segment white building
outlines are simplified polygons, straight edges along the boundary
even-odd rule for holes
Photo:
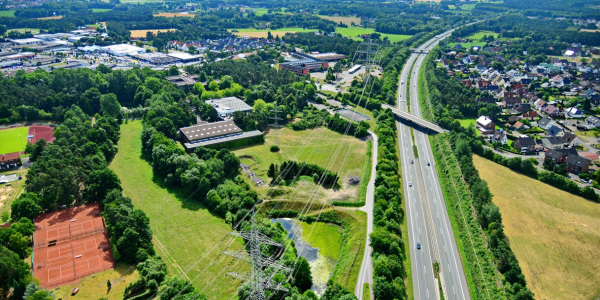
[[[572,118],[583,118],[584,116],[584,112],[576,107],[570,107],[572,108],[568,108],[565,112],[565,115]]]
[[[137,54],[146,52],[145,48],[143,48],[127,44],[117,44],[119,45],[115,45],[107,46],[103,47],[107,53],[108,53],[115,56],[122,56],[129,55],[133,56]]]
[[[233,116],[234,112],[239,111],[245,112],[252,111],[252,107],[247,104],[242,100],[236,97],[225,97],[227,98],[207,100],[204,102],[213,106],[221,118],[224,118]]]

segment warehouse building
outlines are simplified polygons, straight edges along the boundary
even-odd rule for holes
[[[179,129],[179,134],[184,146],[188,152],[193,152],[195,148],[201,146],[214,147],[218,148],[236,144],[244,140],[262,140],[262,132],[256,130],[247,132],[243,132],[233,121],[221,121],[210,123],[200,124]]]
[[[279,69],[285,69],[290,71],[299,75],[307,75],[311,71],[315,71],[321,68],[327,69],[329,65],[327,61],[319,59],[309,55],[300,53],[291,53],[297,60],[281,63],[279,65]]]

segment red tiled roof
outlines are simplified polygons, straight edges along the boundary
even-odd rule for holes
[[[14,153],[9,153],[0,155],[0,161],[6,161],[15,160],[19,158],[19,152],[12,152]]]

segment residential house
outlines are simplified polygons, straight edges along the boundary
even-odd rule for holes
[[[530,129],[531,128],[527,125],[526,125],[519,121],[517,121],[514,125],[510,126],[514,129],[512,130],[517,130],[517,131]]]
[[[520,120],[522,117],[515,115],[513,115],[508,118],[508,123],[513,124]]]
[[[544,160],[549,160],[553,161],[558,164],[564,163],[566,159],[569,155],[578,155],[577,151],[573,148],[570,148],[566,149],[560,149],[556,150],[552,149],[545,152],[545,156]]]
[[[552,122],[549,127],[548,125],[546,130],[546,136],[557,136],[563,132],[563,128],[554,122]]]
[[[530,137],[521,137],[519,138],[513,142],[513,148],[519,150],[523,153],[534,153],[536,150],[536,143],[534,139]]]
[[[482,134],[493,134],[495,131],[495,124],[490,118],[485,116],[480,116],[476,121],[476,128],[481,131]]]
[[[521,102],[520,98],[514,97],[505,97],[502,101],[502,106],[505,108],[510,108],[520,103],[522,103]]]
[[[0,169],[6,169],[20,165],[21,163],[19,152],[14,152],[10,153],[2,154],[0,156]]]
[[[535,105],[536,109],[541,110],[547,106],[547,102],[541,99],[538,99],[535,103]]]
[[[551,127],[550,126],[554,124],[553,120],[550,118],[546,116],[539,120],[538,125],[538,127],[543,128],[541,129],[547,130]]]
[[[542,142],[545,148],[551,150],[549,149],[555,150],[559,149],[563,149],[565,145],[565,141],[563,138],[559,137],[549,136],[551,137],[546,137],[542,139]]]
[[[565,160],[567,171],[576,174],[584,173],[588,172],[590,164],[590,162],[588,159],[581,157],[577,155],[569,155]]]
[[[565,110],[565,116],[573,118],[583,118],[584,116],[584,112],[578,108],[576,107],[571,107]]]
[[[592,125],[597,128],[600,128],[600,118],[593,116],[591,116],[585,119],[586,123]]]
[[[499,130],[494,133],[493,136],[490,137],[490,141],[491,143],[498,142],[502,145],[506,145],[507,143],[507,134],[503,130]]]
[[[570,145],[571,144],[575,141],[577,137],[573,132],[568,131],[566,132],[562,132],[564,133],[557,135],[560,137],[564,140],[565,143]]]
[[[522,115],[522,118],[526,119],[531,120],[537,119],[538,116],[537,111],[532,111],[534,110],[526,112]]]
[[[556,117],[560,116],[560,110],[554,105],[548,105],[542,109],[542,113],[543,112],[549,116]]]

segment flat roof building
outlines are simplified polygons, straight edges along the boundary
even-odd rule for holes
[[[19,46],[37,44],[39,44],[43,41],[41,39],[35,38],[26,38],[22,39],[11,39],[11,42],[15,45]]]
[[[203,55],[194,55],[184,52],[174,51],[170,51],[167,55],[176,59],[182,62],[188,62],[199,61],[202,56]]]
[[[248,132],[243,132],[233,121],[219,121],[221,122],[206,123],[183,128],[180,128],[179,133],[182,140],[187,151],[190,152],[195,148],[201,146],[212,146],[235,141],[258,137],[262,137],[262,132],[257,130]]]
[[[233,116],[234,112],[239,111],[245,112],[252,111],[252,107],[250,106],[242,100],[236,97],[225,97],[227,98],[207,100],[204,102],[213,106],[221,118]]]
[[[103,47],[107,53],[117,56],[133,55],[145,52],[145,49],[143,48],[127,44],[118,44],[116,45],[107,46]]]
[[[329,67],[328,62],[324,60],[318,59],[309,55],[300,53],[292,53],[292,55],[300,59],[282,63],[279,64],[279,69],[285,69],[290,71],[299,75],[307,75],[311,71],[319,70],[322,66],[325,70]]]

